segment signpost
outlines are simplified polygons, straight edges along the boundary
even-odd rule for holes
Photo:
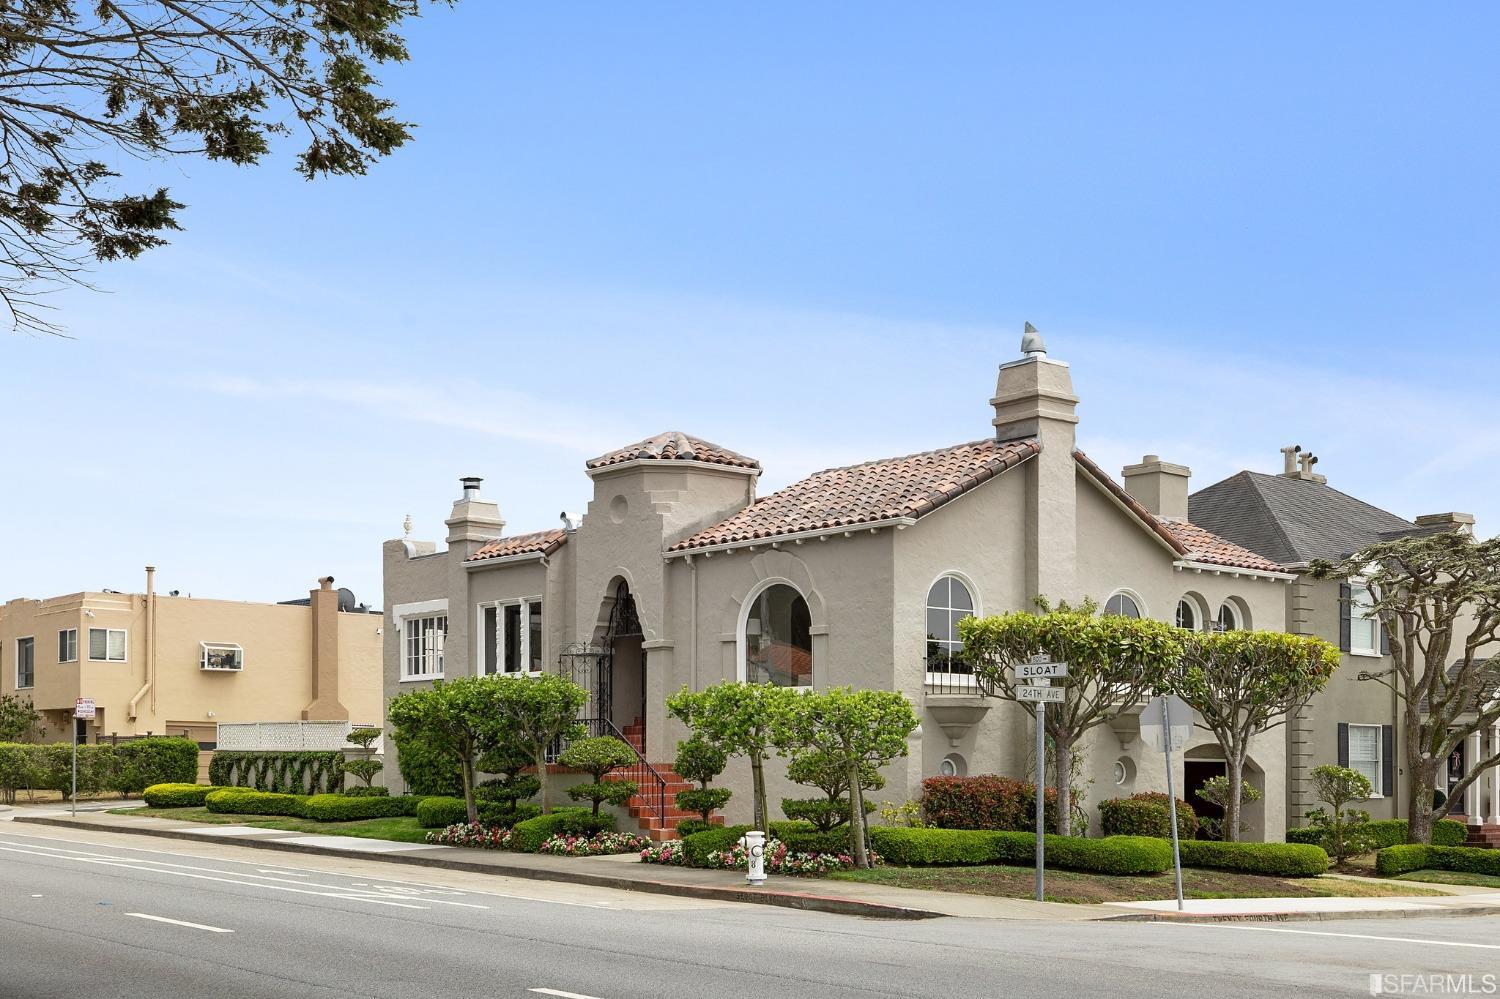
[[[1061,687],[1051,687],[1051,681],[1065,679],[1068,674],[1068,663],[1054,662],[1044,655],[1039,655],[1013,667],[1012,676],[1018,702],[1035,704],[1036,738],[1035,823],[1036,830],[1035,867],[1035,888],[1037,901],[1044,901],[1045,865],[1045,716],[1047,703],[1064,703],[1066,691]]]
[[[1173,846],[1177,898],[1179,912],[1185,909],[1183,890],[1172,752],[1182,750],[1190,739],[1194,728],[1193,711],[1184,701],[1174,695],[1159,695],[1147,704],[1141,714],[1140,733],[1143,740],[1165,755],[1170,821]]]
[[[75,702],[73,735],[72,770],[72,788],[70,798],[72,815],[76,817],[78,751],[78,720],[93,720],[96,716],[96,707],[94,699],[78,697]]]

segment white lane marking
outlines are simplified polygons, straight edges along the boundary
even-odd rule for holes
[[[1359,934],[1246,926],[1230,924],[1185,924],[1167,924],[1186,927],[1235,930],[1250,932],[1273,933],[1354,939],[1384,942],[1391,942],[1464,948],[1500,950],[1500,945],[1475,943],[1432,939],[1395,937]]]
[[[281,871],[265,869],[257,869],[257,873],[273,875],[296,877],[308,877],[308,874],[289,871]]]
[[[555,997],[559,999],[598,999],[598,997],[593,997],[571,992],[561,991],[543,988],[535,988],[527,990],[533,993]]]
[[[225,934],[235,932],[231,929],[221,928],[142,913],[130,912],[124,915],[136,918],[209,932]]]

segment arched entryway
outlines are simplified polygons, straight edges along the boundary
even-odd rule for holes
[[[583,646],[571,646],[563,651],[560,669],[589,691],[589,701],[584,717],[606,721],[640,748],[644,745],[645,705],[647,654],[643,648],[644,635],[636,605],[627,580],[618,577],[612,584],[602,604],[593,642]]]

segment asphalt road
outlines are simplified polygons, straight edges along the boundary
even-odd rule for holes
[[[0,824],[0,996],[27,999],[86,996],[164,999],[219,997],[585,997],[616,999],[790,996],[845,997],[1256,997],[1370,995],[1370,975],[1473,975],[1500,974],[1500,916],[1192,926],[1134,923],[1055,923],[950,919],[899,923],[439,871],[407,870],[383,863],[263,853],[219,843],[183,844]]]

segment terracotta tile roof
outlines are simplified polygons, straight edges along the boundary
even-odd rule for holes
[[[723,522],[697,534],[669,549],[677,552],[770,539],[809,532],[859,526],[901,518],[918,518],[1039,453],[1040,445],[1034,438],[1001,442],[989,439],[929,452],[822,471],[760,500]]]
[[[588,461],[587,468],[593,470],[637,460],[692,461],[760,471],[761,466],[757,460],[695,437],[674,431],[661,434]]]
[[[1155,516],[1082,451],[1075,449],[1074,456],[1080,468],[1097,481],[1185,560],[1208,564],[1270,572],[1284,572],[1281,565],[1185,520]]]
[[[474,562],[530,554],[551,554],[567,541],[567,532],[559,528],[550,530],[501,538],[487,543],[467,558],[465,562]]]

